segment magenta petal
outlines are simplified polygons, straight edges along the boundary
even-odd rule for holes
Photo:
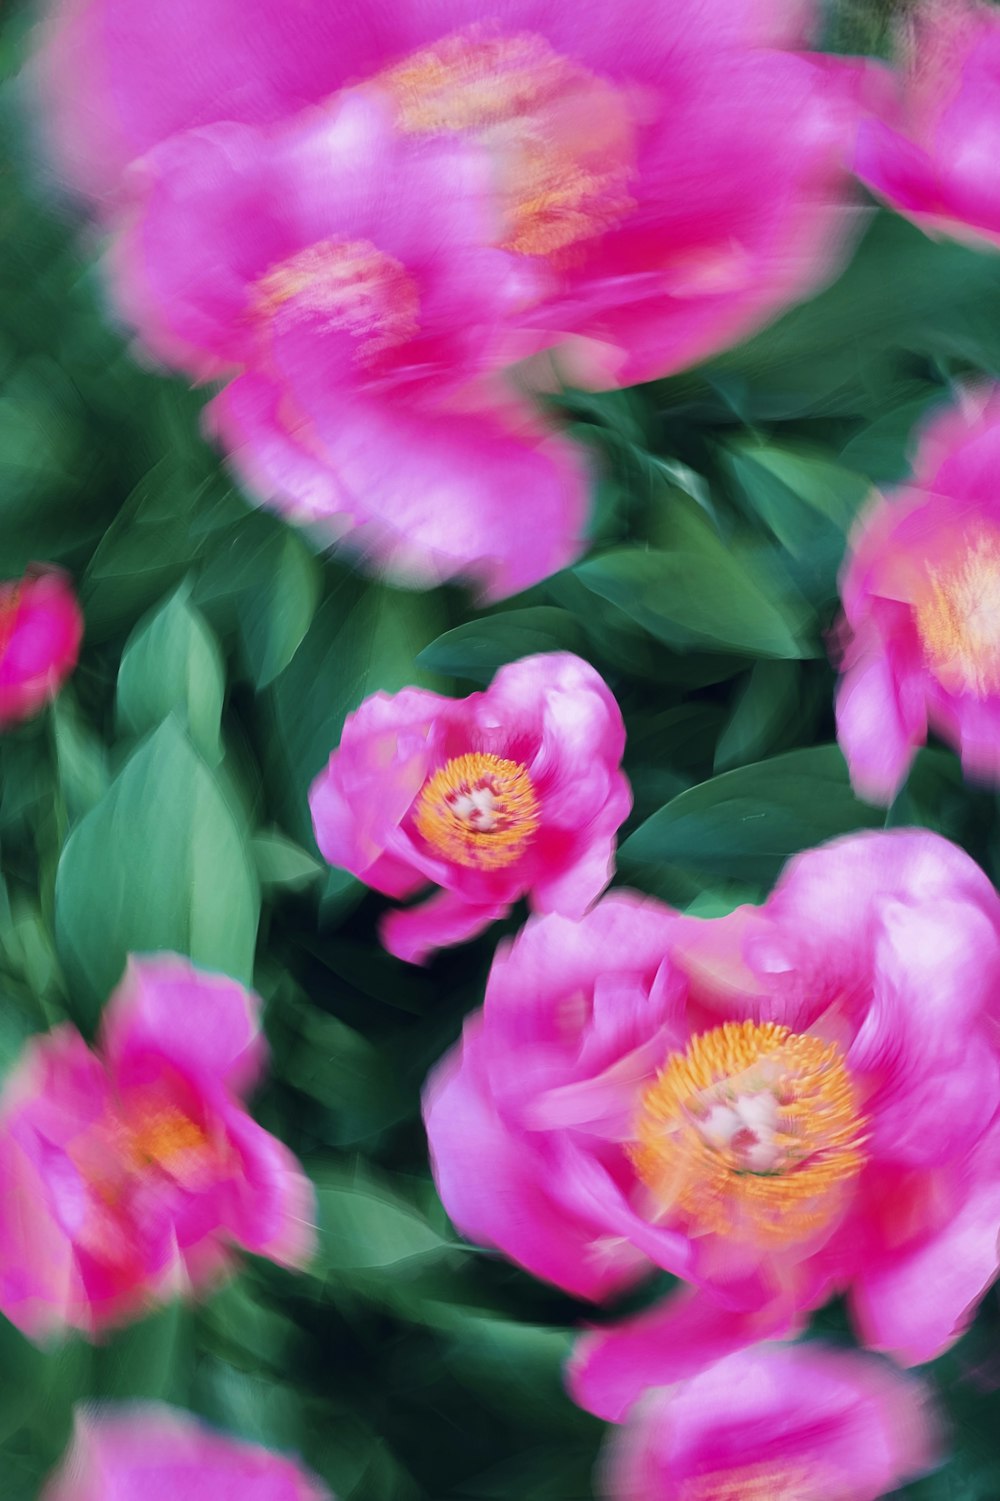
[[[183,1069],[213,1080],[220,1080],[233,1090],[247,1091],[257,1079],[265,1061],[266,1046],[259,1026],[260,999],[231,978],[201,970],[177,955],[165,954],[130,959],[123,979],[108,1004],[102,1020],[102,1042],[110,1063],[117,1069],[126,1066],[131,1058],[153,1052]]]
[[[464,942],[476,936],[509,910],[508,904],[477,905],[467,901],[458,893],[444,891],[414,907],[392,911],[384,916],[379,926],[385,948],[396,957],[411,963],[424,964],[435,949]]]
[[[670,1296],[648,1312],[622,1324],[585,1334],[579,1339],[566,1374],[570,1394],[581,1407],[610,1422],[620,1422],[647,1389],[674,1385],[744,1346],[763,1339],[787,1338],[796,1333],[800,1324],[788,1308],[773,1304],[761,1311],[740,1313],[725,1309],[700,1292],[683,1291]]]
[[[837,696],[837,737],[849,768],[852,782],[859,795],[874,803],[890,803],[905,779],[918,743],[908,736],[898,707],[896,687],[887,658],[879,655],[857,665],[842,679]]]
[[[77,1409],[73,1440],[66,1458],[43,1492],[43,1501],[186,1501],[309,1501],[332,1501],[324,1486],[289,1458],[214,1431],[189,1413],[150,1402]]]
[[[648,1264],[623,1241],[600,1246],[600,1232],[559,1207],[546,1193],[546,1171],[529,1144],[505,1130],[483,1086],[482,1028],[471,1024],[466,1030],[461,1057],[451,1054],[432,1073],[425,1092],[424,1115],[436,1183],[444,1206],[460,1232],[472,1240],[498,1248],[535,1275],[583,1298],[600,1301],[634,1280]]]
[[[860,1271],[851,1294],[852,1311],[862,1339],[871,1347],[888,1353],[905,1365],[918,1365],[935,1359],[959,1337],[972,1320],[976,1306],[1000,1271],[1000,1137],[995,1130],[991,1141],[983,1148],[979,1159],[964,1170],[973,1177],[963,1201],[942,1228],[913,1245],[903,1245]]]

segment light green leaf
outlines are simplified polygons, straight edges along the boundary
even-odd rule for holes
[[[200,754],[213,766],[221,759],[220,726],[225,690],[224,666],[218,644],[201,615],[189,603],[189,588],[185,585],[138,625],[125,646],[118,677],[117,712],[119,727],[136,736],[155,728],[174,710],[179,714]]]
[[[121,976],[128,953],[175,950],[205,967],[220,970],[244,982],[251,982],[259,907],[259,891],[242,819],[218,780],[194,750],[176,719],[170,718],[137,749],[99,803],[72,832],[63,851],[56,878],[55,923],[58,952],[83,1016],[91,1020]]]

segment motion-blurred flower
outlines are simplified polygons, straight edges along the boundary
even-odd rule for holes
[[[83,618],[74,592],[67,578],[55,569],[33,569],[20,581],[0,583],[0,731],[36,715],[58,692],[76,664],[83,631]]]
[[[408,138],[475,141],[489,155],[498,206],[495,240],[528,265],[535,285],[521,318],[526,348],[573,340],[572,377],[588,385],[625,385],[664,374],[735,341],[830,274],[837,264],[856,121],[856,67],[796,51],[817,14],[804,0],[611,0],[604,4],[548,6],[516,0],[492,16],[472,0],[330,8],[319,0],[305,0],[292,10],[281,0],[176,0],[164,7],[133,0],[69,0],[56,6],[53,35],[43,59],[47,106],[67,169],[92,195],[115,197],[127,164],[182,130],[223,120],[266,125],[357,83],[382,98]],[[452,191],[446,174],[426,204]]]
[[[31,1042],[5,1083],[0,1105],[0,1310],[33,1339],[70,1327],[92,1334],[145,1311],[149,1305],[216,1279],[230,1261],[232,1244],[293,1267],[308,1257],[312,1243],[312,1190],[289,1150],[252,1120],[241,1099],[258,1078],[265,1058],[256,997],[229,978],[200,971],[176,955],[133,959],[104,1013],[98,1051],[92,1053],[76,1030],[66,1024]]]
[[[536,1274],[591,1300],[604,1298],[659,1265],[731,1308],[781,1322],[845,1289],[862,1339],[913,1364],[932,1358],[956,1338],[997,1271],[1000,1216],[1000,1060],[996,1031],[1000,970],[1000,898],[979,868],[961,850],[928,831],[855,835],[794,858],[765,904],[712,920],[686,918],[629,894],[608,896],[576,924],[558,916],[534,919],[494,963],[482,1012],[468,1021],[461,1046],[430,1075],[424,1113],[439,1192],[456,1226],[470,1238],[497,1247]]]
[[[607,885],[613,871],[616,833],[631,809],[631,792],[620,765],[625,743],[624,724],[616,700],[596,671],[573,654],[555,653],[529,657],[501,668],[488,689],[459,701],[413,687],[393,696],[376,693],[346,720],[340,744],[309,794],[316,836],[325,858],[390,896],[407,897],[433,884],[442,892],[424,905],[391,913],[382,926],[386,947],[399,957],[420,962],[435,948],[467,939],[504,914],[525,894],[536,910],[581,915]]]
[[[730,1319],[707,1306],[692,1319],[692,1299],[673,1299],[641,1327],[583,1337],[578,1345],[570,1376],[571,1391],[582,1406],[625,1425],[610,1438],[602,1461],[599,1491],[613,1501],[829,1501],[874,1501],[934,1466],[938,1456],[938,1425],[922,1385],[873,1356],[811,1344],[766,1343],[726,1350]],[[625,1350],[634,1362],[626,1391]]]
[[[139,205],[117,251],[117,283],[132,320],[155,352],[202,378],[236,375],[212,406],[208,416],[252,492],[299,522],[314,522],[326,539],[350,533],[352,544],[416,583],[431,584],[456,574],[474,577],[492,597],[514,593],[570,563],[581,550],[589,487],[582,458],[573,445],[546,432],[531,407],[497,382],[508,320],[530,292],[531,278],[512,255],[489,245],[495,212],[484,153],[457,140],[426,140],[397,133],[383,102],[354,92],[269,131],[225,123],[170,139],[136,168]]]
[[[841,586],[844,620],[840,641],[842,678],[837,699],[838,736],[858,792],[876,802],[890,802],[905,779],[916,749],[926,741],[929,727],[959,748],[965,770],[977,778],[1000,781],[1000,497],[996,484],[1000,455],[1000,391],[993,389],[963,396],[958,406],[933,419],[923,436],[911,484],[890,496],[877,498],[855,530]]]
[[[994,6],[962,0],[924,0],[907,20],[908,32],[897,85],[880,93],[878,106],[860,128],[855,166],[859,178],[890,206],[926,230],[966,240],[1000,243],[1000,15]]]
[[[189,1414],[160,1404],[132,1404],[77,1411],[73,1440],[64,1462],[44,1491],[42,1501],[142,1501],[169,1497],[171,1501],[228,1501],[229,1497],[250,1501],[332,1501],[326,1488],[292,1460],[252,1444],[217,1433]]]

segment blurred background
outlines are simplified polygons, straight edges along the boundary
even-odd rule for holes
[[[855,800],[834,739],[827,646],[846,531],[869,490],[905,475],[913,428],[963,374],[1000,371],[1000,258],[933,241],[873,207],[855,257],[835,285],[740,348],[692,372],[625,393],[552,398],[600,466],[592,551],[581,564],[487,612],[456,588],[413,594],[364,578],[241,498],[198,430],[204,395],[142,367],[106,313],[93,233],[50,190],[30,121],[30,98],[19,73],[32,41],[33,6],[7,1],[0,22],[0,572],[13,578],[31,561],[58,562],[75,577],[87,619],[81,666],[49,714],[0,740],[0,1070],[30,1034],[68,1017],[89,1034],[130,950],[173,948],[254,984],[263,996],[274,1065],[254,1113],[297,1152],[319,1188],[321,1254],[305,1277],[248,1260],[239,1278],[200,1307],[171,1307],[94,1348],[75,1340],[43,1353],[0,1323],[0,1496],[29,1501],[66,1444],[72,1403],[98,1396],[161,1396],[264,1444],[297,1450],[345,1501],[585,1501],[603,1428],[563,1395],[560,1369],[581,1319],[603,1319],[454,1236],[430,1183],[418,1098],[424,1076],[480,1000],[494,946],[524,915],[417,971],[385,955],[374,930],[385,901],[322,863],[313,843],[305,792],[337,740],[343,717],[371,691],[414,683],[463,694],[487,683],[499,665],[534,651],[571,648],[606,676],[625,713],[635,810],[624,832],[617,879],[707,916],[765,894],[788,854],[854,828],[918,822],[955,838],[998,880],[996,798],[964,788],[955,756],[932,745],[888,815]],[[905,1496],[993,1501],[1000,1495],[1000,1312],[994,1291],[969,1335],[929,1372],[953,1423],[952,1461]],[[829,7],[826,46],[839,51],[884,52],[897,4],[843,0]],[[829,1338],[851,1340],[836,1304],[814,1321]],[[664,1277],[613,1315],[662,1293]]]

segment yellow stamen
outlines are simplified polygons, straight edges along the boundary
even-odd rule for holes
[[[914,616],[928,665],[943,687],[952,692],[968,692],[980,697],[1000,690],[1000,531],[983,528],[974,536],[961,560],[941,570],[930,570],[927,590],[916,603]]]
[[[503,868],[517,860],[533,838],[539,824],[539,804],[529,774],[523,764],[488,753],[473,752],[450,760],[427,781],[418,798],[414,819],[419,834],[439,853],[465,867],[488,870]]]
[[[680,1501],[810,1501],[815,1494],[815,1488],[808,1471],[799,1466],[775,1468],[767,1464],[756,1464],[701,1476],[684,1482],[680,1494]]]
[[[845,1190],[863,1167],[863,1122],[858,1113],[853,1085],[838,1045],[772,1023],[729,1022],[694,1038],[686,1052],[674,1054],[641,1101],[631,1153],[639,1176],[665,1205],[686,1217],[696,1233],[747,1234],[771,1247],[799,1240],[829,1224],[839,1210]]]
[[[127,1152],[134,1166],[140,1168],[155,1165],[168,1169],[193,1152],[200,1152],[207,1144],[204,1132],[192,1119],[174,1107],[168,1107],[145,1116],[127,1131]]]
[[[418,331],[419,298],[414,282],[402,264],[367,241],[326,240],[306,247],[269,269],[254,285],[252,307],[256,315],[270,320],[278,316],[316,316],[331,330],[348,333],[358,341],[356,359],[368,363],[385,351],[410,341]]]
[[[632,121],[627,103],[618,90],[583,67],[555,52],[539,35],[526,33],[495,37],[474,26],[414,53],[375,80],[392,95],[400,128],[411,133],[468,133],[495,151],[506,223],[503,247],[528,255],[548,256],[617,225],[635,206],[627,191],[634,155]]]

